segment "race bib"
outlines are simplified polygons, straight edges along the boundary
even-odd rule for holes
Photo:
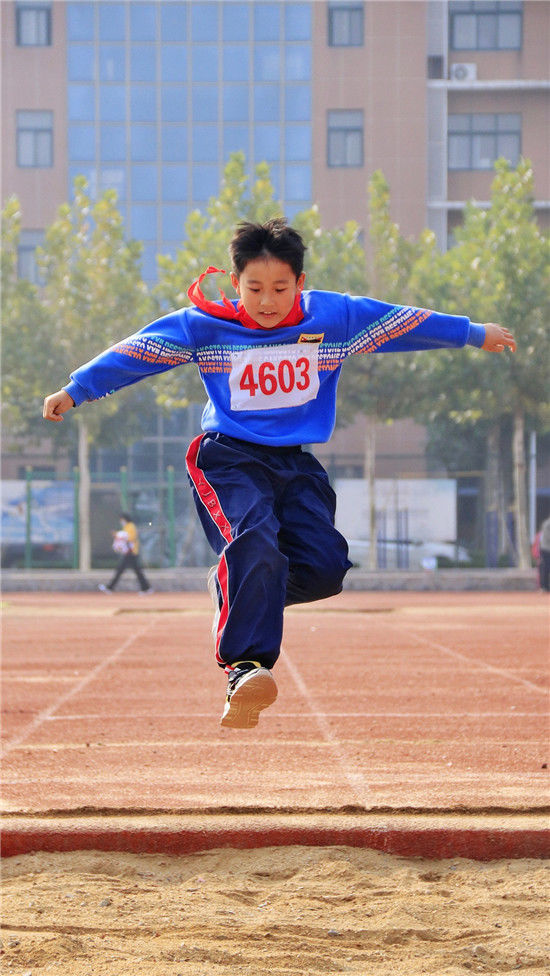
[[[238,411],[274,409],[301,405],[316,397],[319,387],[318,362],[318,343],[299,343],[290,345],[253,348],[231,354],[231,369],[229,380],[232,410]]]

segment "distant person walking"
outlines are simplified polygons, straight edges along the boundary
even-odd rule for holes
[[[542,524],[540,532],[540,550],[539,573],[540,585],[543,590],[550,591],[550,516]]]
[[[121,529],[113,533],[113,550],[120,555],[120,559],[110,583],[106,585],[100,583],[99,590],[104,593],[113,591],[125,570],[129,568],[133,569],[139,582],[141,593],[152,593],[152,589],[143,571],[139,557],[139,539],[136,526],[127,512],[122,512],[120,518]]]

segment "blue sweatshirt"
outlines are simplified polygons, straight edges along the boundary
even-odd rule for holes
[[[344,359],[353,354],[425,350],[468,345],[483,346],[485,327],[471,323],[467,317],[447,315],[423,309],[388,304],[369,298],[313,290],[303,292],[300,302],[300,321],[268,330],[252,328],[237,319],[225,317],[222,303],[216,303],[216,315],[197,307],[177,310],[150,324],[134,335],[121,341],[72,373],[70,382],[65,388],[77,405],[100,398],[149,376],[189,363],[197,364],[208,398],[202,417],[202,428],[260,444],[277,446],[324,442],[330,438],[335,423],[337,386]]]

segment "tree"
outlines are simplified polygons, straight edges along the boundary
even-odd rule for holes
[[[431,417],[451,410],[458,421],[484,420],[488,433],[488,461],[490,470],[496,471],[497,446],[503,422],[508,418],[513,424],[512,448],[514,480],[513,488],[517,562],[522,569],[530,566],[525,477],[525,431],[526,419],[534,429],[547,430],[550,420],[548,404],[548,364],[550,353],[550,338],[546,324],[550,311],[550,242],[537,225],[533,205],[533,170],[528,160],[522,160],[514,170],[505,159],[496,162],[489,209],[485,211],[471,204],[467,206],[463,226],[456,232],[457,245],[443,255],[425,254],[415,267],[411,280],[412,290],[448,310],[467,314],[481,322],[496,321],[509,328],[518,340],[518,352],[512,356],[480,356],[475,352],[451,360],[449,356],[431,357],[423,376],[424,387],[432,394]],[[489,507],[495,506],[495,487],[489,487]],[[439,385],[439,398],[434,392]]]
[[[2,414],[4,429],[12,441],[22,438],[34,437],[38,440],[42,433],[39,422],[41,400],[44,395],[44,376],[54,376],[59,372],[47,312],[42,308],[37,287],[27,279],[18,277],[17,258],[21,227],[21,214],[19,200],[13,196],[6,203],[2,215],[1,292],[2,326],[2,379],[3,383]]]
[[[413,354],[393,354],[389,356],[382,355],[356,356],[346,366],[346,376],[341,395],[341,415],[347,419],[362,413],[366,418],[365,459],[365,477],[369,485],[369,532],[371,543],[369,550],[369,569],[376,569],[377,549],[372,542],[376,537],[375,461],[376,449],[376,426],[378,422],[390,422],[402,416],[412,415],[411,393],[418,370],[418,357]],[[400,233],[398,226],[391,220],[389,187],[382,173],[377,170],[369,182],[370,237],[372,248],[372,268],[373,292],[379,299],[397,304],[408,304],[410,292],[409,281],[414,264],[430,246],[429,235],[423,234],[417,242],[405,240]],[[366,275],[360,292],[366,293]]]
[[[43,277],[42,304],[49,316],[51,337],[57,356],[63,365],[84,363],[116,340],[137,330],[148,319],[150,310],[149,296],[140,272],[141,245],[137,242],[124,240],[123,221],[116,204],[116,193],[108,189],[95,203],[88,197],[86,179],[77,176],[74,185],[74,200],[60,206],[57,217],[47,230],[44,245],[39,251],[39,263]],[[78,431],[78,458],[80,473],[80,568],[84,570],[90,567],[89,499],[90,495],[89,443],[97,435],[105,416],[112,417],[121,406],[121,400],[108,398],[92,411],[78,410],[75,415]]]

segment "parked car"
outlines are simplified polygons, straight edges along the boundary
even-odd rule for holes
[[[452,541],[439,541],[427,542],[411,539],[401,540],[393,538],[381,538],[376,542],[378,568],[420,570],[428,570],[450,566],[468,566],[471,562],[471,556],[466,548]],[[369,564],[370,540],[348,540],[349,550],[349,558],[356,567],[367,569]]]

